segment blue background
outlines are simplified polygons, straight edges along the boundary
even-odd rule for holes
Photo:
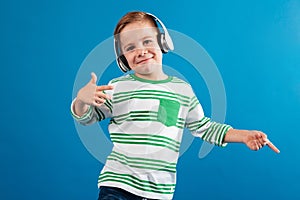
[[[300,81],[300,1],[296,0],[241,1],[233,0],[191,1],[161,1],[157,0],[145,1],[122,0],[108,1],[30,1],[12,0],[0,3],[1,44],[0,49],[1,62],[0,87],[1,94],[0,165],[0,199],[79,199],[97,199],[98,191],[96,184],[99,172],[103,165],[88,152],[78,136],[69,109],[72,98],[73,86],[77,71],[88,53],[102,41],[111,36],[118,19],[128,11],[143,10],[157,15],[169,28],[183,33],[194,39],[204,47],[216,64],[222,76],[226,90],[227,100],[227,108],[226,123],[241,129],[257,129],[266,132],[271,140],[281,149],[279,156],[267,148],[254,153],[241,144],[231,144],[224,148],[216,148],[204,159],[197,158],[202,141],[196,140],[179,160],[178,169],[178,182],[174,199],[300,199],[299,145]],[[210,116],[210,100],[206,88],[199,79],[199,85],[193,85],[207,115]],[[112,67],[116,76],[121,75],[115,63]],[[190,81],[197,81],[197,77],[189,76]],[[178,64],[175,58],[174,65]]]

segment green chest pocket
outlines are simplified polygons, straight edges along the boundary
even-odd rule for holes
[[[158,113],[158,121],[162,123],[167,126],[175,126],[177,122],[178,118],[178,115],[180,107],[180,103],[176,101],[172,100],[164,99],[160,99],[160,101]]]

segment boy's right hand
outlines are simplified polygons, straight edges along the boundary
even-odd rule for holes
[[[97,79],[97,77],[95,73],[93,71],[91,74],[91,79],[84,87],[80,89],[77,95],[76,101],[78,101],[78,103],[83,105],[85,104],[87,105],[100,106],[107,100],[105,99],[110,99],[110,96],[102,92],[105,90],[109,90],[113,89],[113,86],[109,85],[98,86],[96,85]]]

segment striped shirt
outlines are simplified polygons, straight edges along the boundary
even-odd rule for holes
[[[99,107],[95,107],[91,106],[87,112],[83,116],[77,117],[72,110],[73,117],[80,123],[84,125],[90,124],[107,118],[111,119],[108,127],[113,146],[112,152],[108,157],[105,165],[100,174],[98,181],[98,186],[108,186],[121,188],[142,197],[154,199],[172,199],[176,183],[176,168],[183,131],[184,128],[188,128],[193,135],[218,146],[226,146],[223,142],[224,137],[230,126],[213,122],[208,118],[204,116],[203,110],[190,85],[182,80],[175,77],[168,77],[168,79],[160,81],[152,81],[139,78],[132,74],[113,79],[109,84],[114,86],[112,90],[104,91],[113,97]]]

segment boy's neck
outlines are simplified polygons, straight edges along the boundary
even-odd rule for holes
[[[164,74],[166,73],[154,74],[149,74],[145,75],[136,73],[134,73],[134,75],[140,78],[148,80],[157,81],[164,80],[168,79],[168,75]]]

